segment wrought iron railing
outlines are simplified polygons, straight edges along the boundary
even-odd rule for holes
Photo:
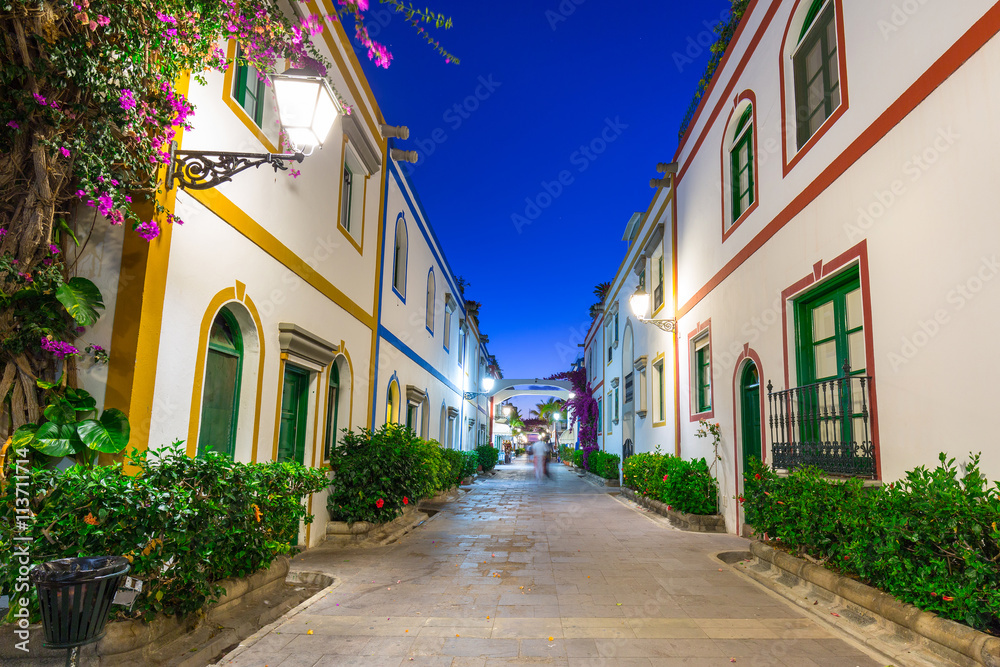
[[[791,470],[804,466],[815,466],[831,474],[857,477],[874,478],[877,474],[872,432],[870,408],[871,377],[860,375],[851,376],[849,364],[845,363],[843,377],[780,391],[773,391],[772,383],[768,382],[769,423],[773,469]]]

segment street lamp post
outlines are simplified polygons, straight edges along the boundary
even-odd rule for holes
[[[629,300],[633,312],[639,321],[651,324],[666,332],[676,332],[676,320],[672,319],[648,319],[644,316],[649,312],[650,302],[649,294],[645,292],[640,285],[631,296]]]

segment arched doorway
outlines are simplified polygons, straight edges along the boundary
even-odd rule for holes
[[[761,439],[760,382],[759,370],[753,361],[747,360],[740,375],[741,438],[743,471],[748,471],[750,459],[756,458],[759,462],[762,458]]]

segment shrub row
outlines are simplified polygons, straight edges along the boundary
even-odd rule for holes
[[[587,469],[591,472],[605,479],[616,480],[619,478],[619,467],[620,457],[617,455],[598,450],[591,451],[587,460]]]
[[[623,468],[623,485],[642,495],[652,497],[678,511],[692,514],[709,515],[718,513],[718,483],[711,474],[704,458],[689,461],[673,456],[655,452],[636,454],[626,459]]]
[[[490,445],[481,445],[477,447],[476,451],[478,458],[478,464],[483,467],[483,471],[489,471],[495,468],[499,460],[499,450],[498,450]]]
[[[385,424],[377,430],[361,428],[353,432],[345,430],[340,442],[331,454],[330,467],[334,474],[327,505],[332,521],[385,523],[396,518],[404,506],[456,485],[464,477],[475,473],[478,463],[478,453],[444,449],[435,440],[424,440],[416,436],[413,431],[397,424]]]
[[[559,451],[561,461],[572,461],[575,451],[574,447],[570,445],[561,445]]]
[[[816,469],[802,469],[782,478],[756,460],[746,475],[742,502],[747,522],[758,532],[802,554],[808,554],[920,608],[994,634],[1000,632],[1000,490],[1000,483],[990,486],[979,470],[979,455],[973,455],[961,475],[953,463],[943,453],[935,470],[917,467],[897,482],[867,489],[858,478],[836,483]]]
[[[125,555],[132,563],[131,575],[146,582],[133,608],[133,615],[150,619],[158,613],[183,614],[193,612],[218,599],[223,592],[216,582],[230,577],[243,577],[270,566],[276,558],[295,549],[300,521],[311,522],[302,498],[328,486],[327,472],[293,463],[238,463],[213,451],[195,458],[188,457],[180,442],[155,452],[155,457],[133,450],[128,462],[138,469],[135,475],[126,474],[121,463],[89,469],[78,465],[65,470],[33,469],[30,482],[30,503],[34,516],[30,524],[32,562],[39,562],[84,555]],[[0,492],[0,551],[9,554],[13,545],[15,485],[9,480]],[[0,558],[0,594],[13,593],[18,574],[16,558]],[[38,610],[34,587],[11,597],[10,622],[25,596],[36,619]],[[128,614],[122,606],[112,608],[120,618]]]

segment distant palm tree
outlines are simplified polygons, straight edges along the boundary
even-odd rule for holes
[[[536,407],[530,411],[530,414],[546,421],[551,421],[551,414],[558,412],[562,412],[564,406],[563,402],[556,399],[552,399],[546,402],[538,403]]]

